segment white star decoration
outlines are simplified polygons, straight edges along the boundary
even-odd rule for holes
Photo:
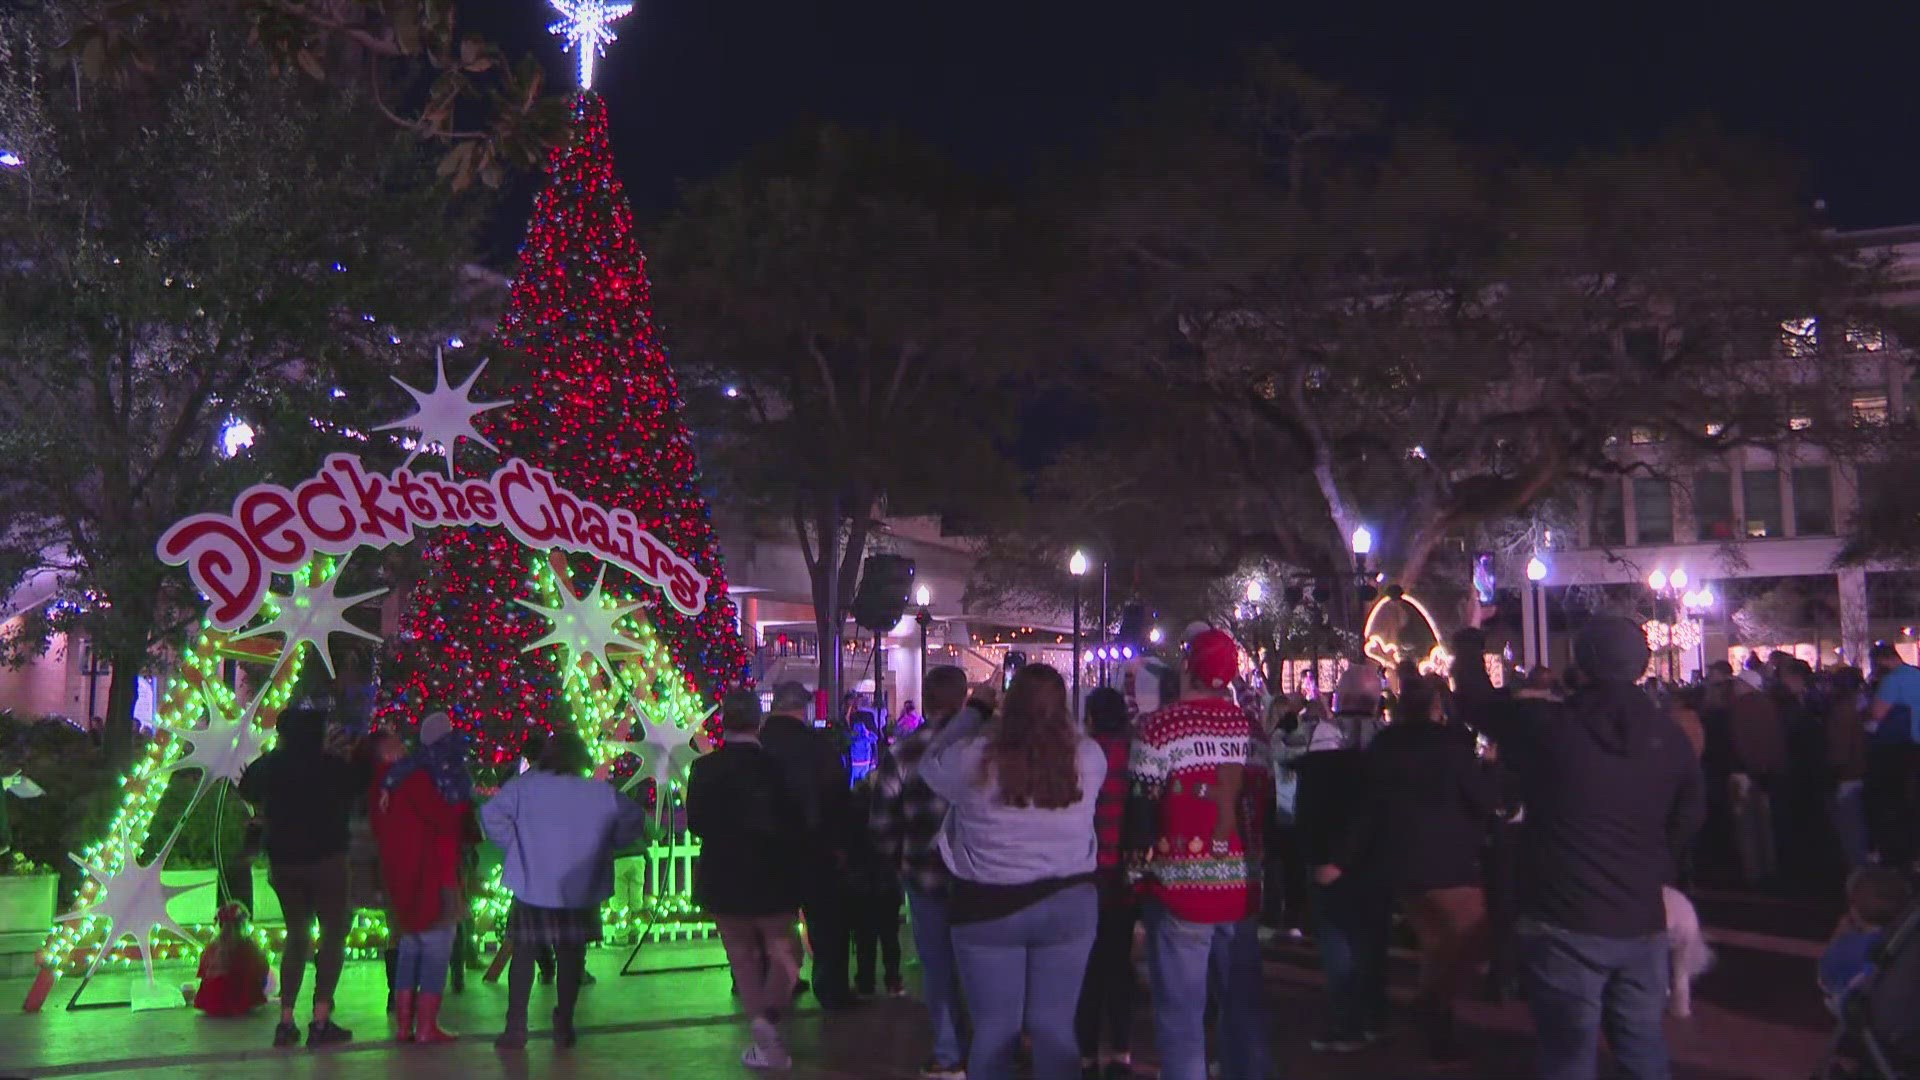
[[[604,55],[606,45],[616,40],[611,23],[632,13],[634,4],[627,2],[611,2],[607,0],[550,0],[551,5],[563,18],[549,27],[549,32],[567,38],[566,50],[577,51],[581,90],[591,89],[596,58]]]
[[[296,579],[290,596],[275,595],[279,611],[267,622],[233,636],[234,641],[269,634],[283,634],[283,660],[290,660],[305,643],[314,646],[331,677],[335,670],[330,651],[330,639],[333,634],[341,633],[379,643],[380,637],[353,624],[345,616],[346,610],[387,592],[385,588],[346,597],[336,596],[336,589],[346,565],[344,559],[337,570],[323,582],[303,586]]]
[[[167,905],[173,897],[213,885],[211,881],[180,887],[164,885],[159,878],[170,850],[163,851],[144,867],[137,862],[138,851],[128,839],[121,851],[120,869],[108,873],[105,859],[90,863],[76,854],[68,856],[99,885],[90,905],[62,916],[56,921],[106,920],[107,926],[102,944],[95,954],[92,967],[96,968],[103,958],[122,938],[131,936],[138,941],[145,965],[149,987],[154,984],[152,939],[155,927],[163,927],[185,940],[193,940],[167,912]]]
[[[523,599],[515,602],[546,617],[554,628],[546,636],[526,646],[522,651],[531,652],[552,645],[560,645],[569,651],[565,678],[570,680],[580,673],[580,660],[591,657],[613,682],[618,683],[608,653],[609,648],[640,652],[645,646],[626,637],[616,624],[642,606],[640,601],[609,606],[602,603],[602,588],[606,571],[603,565],[591,591],[583,598],[575,597],[571,586],[561,583],[559,605],[551,609]]]
[[[437,444],[447,460],[449,476],[454,475],[454,455],[457,439],[466,438],[498,453],[498,447],[479,434],[473,425],[474,416],[512,404],[512,401],[476,402],[470,400],[470,391],[486,366],[484,358],[464,382],[456,387],[449,384],[445,370],[443,350],[436,350],[436,387],[430,391],[422,391],[392,376],[393,381],[404,389],[415,399],[417,407],[414,414],[400,421],[378,426],[374,430],[412,429],[418,432],[418,444],[414,456]]]
[[[213,686],[203,683],[199,690],[207,723],[205,727],[177,728],[166,725],[165,730],[191,743],[191,751],[165,766],[163,772],[170,773],[190,769],[200,769],[203,786],[219,779],[225,779],[237,785],[246,768],[263,750],[268,734],[253,723],[259,700],[236,717],[229,714],[225,701],[218,696]]]
[[[633,703],[634,717],[631,722],[623,722],[618,733],[620,740],[607,743],[608,748],[623,754],[632,754],[640,759],[640,766],[622,790],[631,790],[644,776],[652,776],[659,794],[656,801],[656,813],[664,818],[671,799],[667,796],[669,780],[683,772],[701,753],[688,744],[691,736],[688,729],[669,723],[655,721],[637,701]],[[693,729],[698,730],[701,724],[694,724]]]

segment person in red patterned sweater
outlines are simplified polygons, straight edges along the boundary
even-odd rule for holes
[[[1156,1034],[1163,1080],[1207,1080],[1205,1015],[1211,970],[1225,973],[1224,984],[1214,983],[1219,1020],[1216,1035],[1221,1080],[1265,1080],[1270,1062],[1257,931],[1261,902],[1261,840],[1272,792],[1267,738],[1255,716],[1234,702],[1230,688],[1239,668],[1239,647],[1225,631],[1206,630],[1188,642],[1182,700],[1141,720],[1129,752],[1129,790],[1123,841],[1132,870],[1141,883]]]

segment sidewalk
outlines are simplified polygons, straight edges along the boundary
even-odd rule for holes
[[[402,1048],[385,1041],[384,991],[379,964],[351,964],[340,992],[339,1019],[357,1032],[354,1045],[320,1053],[271,1050],[272,1014],[241,1021],[209,1021],[186,1009],[136,1013],[124,1008],[71,1012],[62,1009],[73,984],[63,980],[41,1016],[0,1012],[0,1076],[78,1076],[134,1080],[273,1077],[277,1080],[609,1076],[727,1080],[753,1075],[737,1063],[743,1035],[724,970],[616,976],[624,950],[601,950],[590,961],[601,982],[582,991],[579,1048],[561,1055],[541,1036],[521,1055],[499,1055],[490,1046],[504,1010],[505,985],[487,986],[471,975],[465,995],[449,996],[445,1023],[467,1036],[454,1046],[432,1049]],[[1800,940],[1742,931],[1698,989],[1696,1019],[1669,1027],[1680,1077],[1690,1080],[1804,1080],[1818,1058],[1826,1029]],[[926,1053],[924,1011],[912,1000],[880,1000],[853,1014],[828,1018],[808,1008],[790,1025],[796,1068],[788,1076],[809,1080],[910,1078]],[[1407,1039],[1377,1051],[1342,1059],[1316,1057],[1305,1048],[1319,1016],[1318,975],[1306,951],[1284,944],[1266,966],[1281,1074],[1289,1080],[1400,1080],[1427,1076]],[[1463,1012],[1464,1030],[1483,1054],[1475,1067],[1450,1074],[1495,1080],[1529,1077],[1529,1029],[1523,1008],[1473,1002]],[[650,946],[646,962],[657,967],[720,960],[718,945]],[[535,1029],[544,1035],[553,990],[542,986],[534,995]],[[1411,971],[1404,956],[1396,963],[1396,998],[1403,1003]],[[24,982],[0,982],[9,1009],[23,997]],[[104,986],[83,1000],[110,1000],[115,988]],[[192,973],[175,967],[161,976],[179,982]],[[1150,1029],[1142,1022],[1137,1045],[1151,1046]]]

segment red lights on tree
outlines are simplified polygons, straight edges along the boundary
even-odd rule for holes
[[[566,489],[603,506],[631,511],[638,523],[709,578],[708,602],[699,615],[683,615],[654,587],[610,566],[606,591],[645,602],[643,612],[692,691],[709,703],[745,676],[747,653],[740,636],[673,371],[653,326],[648,282],[629,204],[614,170],[604,103],[590,92],[576,99],[572,143],[552,152],[549,184],[536,201],[507,310],[498,332],[499,351],[526,361],[501,365],[517,372],[513,406],[482,418],[476,426],[503,452],[549,469]],[[415,723],[428,712],[444,708],[494,762],[510,761],[529,731],[570,723],[553,654],[520,652],[546,632],[545,620],[514,601],[535,598],[536,554],[503,532],[449,531],[430,540],[426,571],[384,670],[383,712]],[[570,565],[577,593],[598,573],[587,558],[575,557]]]

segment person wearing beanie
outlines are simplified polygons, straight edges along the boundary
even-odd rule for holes
[[[275,1048],[299,1046],[300,1032],[293,1015],[310,954],[314,963],[312,1018],[306,1038],[310,1047],[334,1045],[350,1041],[352,1032],[333,1022],[333,997],[343,968],[346,939],[350,925],[348,853],[351,809],[364,786],[363,773],[348,761],[326,751],[327,713],[316,708],[296,707],[283,712],[277,721],[277,746],[247,767],[238,786],[242,798],[266,818],[266,848],[270,880],[286,918],[287,933],[280,973],[281,1018],[274,1035]],[[321,931],[315,950],[310,930],[317,919]]]
[[[604,781],[590,778],[594,764],[587,744],[577,731],[561,731],[542,741],[536,767],[506,782],[480,811],[484,832],[502,851],[502,879],[514,898],[506,919],[505,938],[511,951],[506,1024],[494,1045],[501,1050],[521,1050],[528,1044],[529,1004],[534,980],[544,954],[557,977],[557,1002],[553,1014],[554,1043],[564,1049],[573,1045],[575,1007],[584,978],[587,947],[602,938],[600,907],[614,893],[614,854],[646,835],[647,811]]]
[[[1597,1075],[1597,1048],[1604,1014],[1609,1045],[1623,1075],[1638,1080],[1668,1080],[1671,1068],[1663,1030],[1669,960],[1663,889],[1675,880],[1677,855],[1686,848],[1704,820],[1704,786],[1698,761],[1682,729],[1634,684],[1645,672],[1650,654],[1641,626],[1619,616],[1592,619],[1574,643],[1578,687],[1563,700],[1506,698],[1494,692],[1481,662],[1486,640],[1475,627],[1454,636],[1456,699],[1462,719],[1490,737],[1515,780],[1526,811],[1519,838],[1519,951],[1538,1038],[1538,1075],[1545,1080],[1590,1080]]]
[[[376,781],[380,792],[372,817],[389,905],[389,930],[398,936],[394,999],[399,1041],[436,1044],[454,1041],[458,1036],[439,1027],[438,1021],[459,921],[465,916],[467,903],[461,877],[461,848],[480,839],[473,813],[473,783],[465,763],[466,745],[445,713],[434,713],[422,720],[420,750],[385,769]]]
[[[1232,685],[1239,669],[1239,647],[1230,634],[1206,629],[1187,642],[1182,700],[1140,720],[1129,751],[1129,787],[1121,845],[1141,882],[1157,1047],[1165,1080],[1205,1080],[1208,1076],[1205,1012],[1210,970],[1224,973],[1224,982],[1215,985],[1219,1021],[1216,1036],[1221,1080],[1261,1080],[1268,1074],[1270,1054],[1258,938],[1263,876],[1261,846],[1273,790],[1268,739],[1257,717],[1233,702]]]

